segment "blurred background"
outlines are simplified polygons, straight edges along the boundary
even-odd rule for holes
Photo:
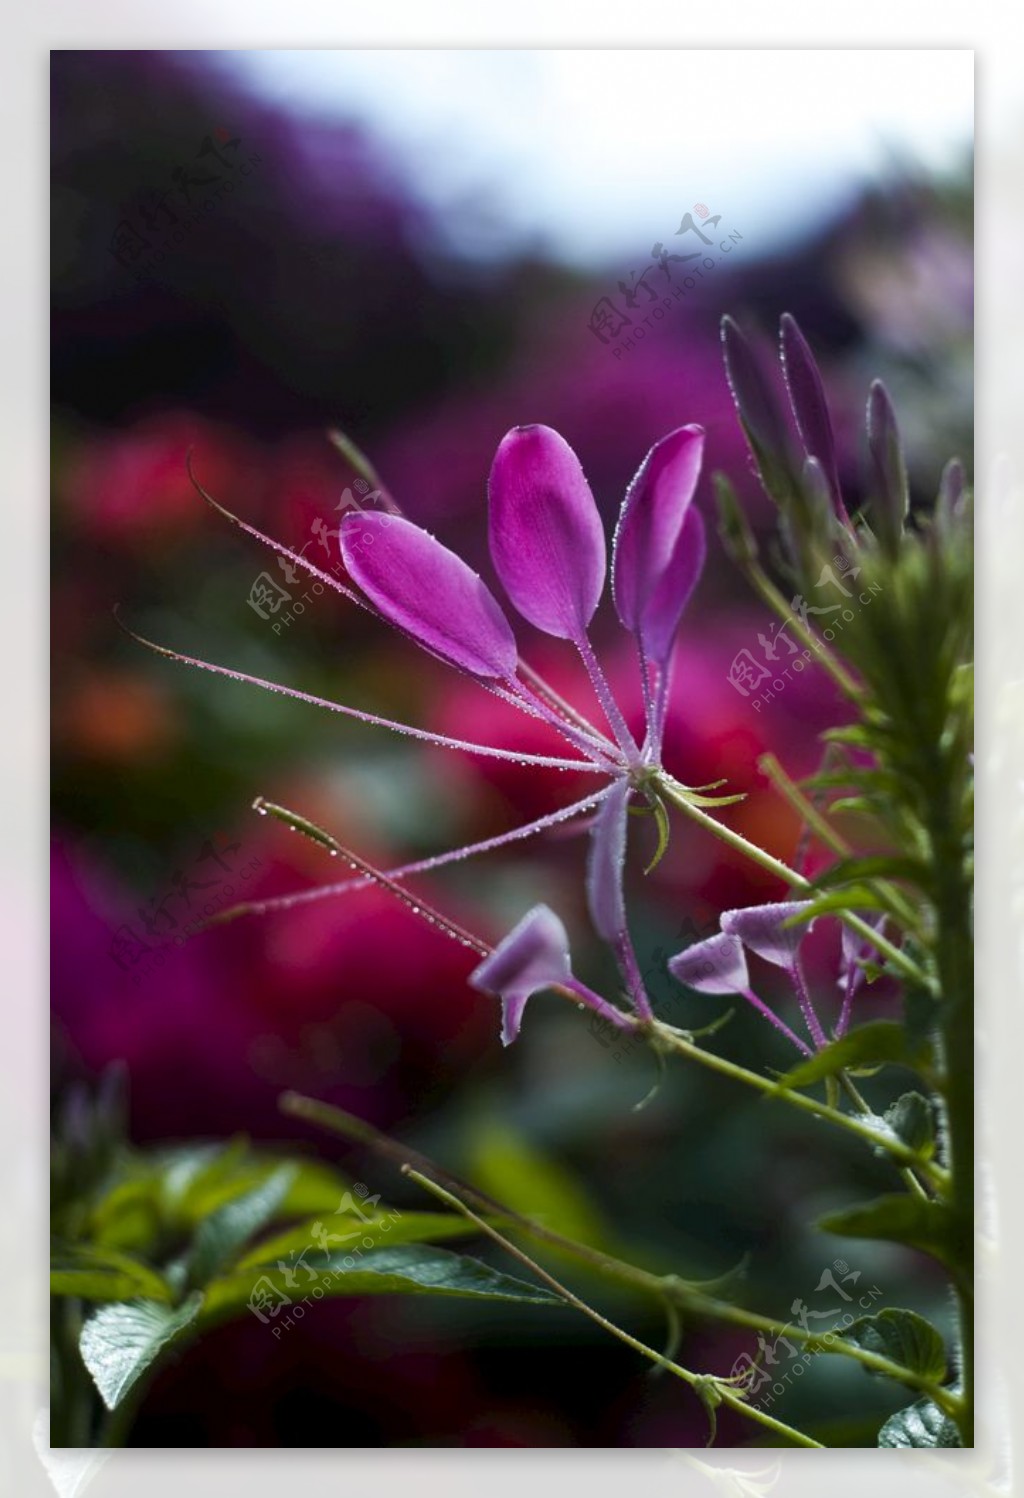
[[[655,1269],[710,1278],[749,1258],[743,1297],[771,1314],[813,1295],[833,1252],[804,1222],[887,1179],[883,1167],[708,1078],[676,1067],[640,1112],[657,1072],[639,1047],[612,1046],[552,997],[533,1001],[518,1045],[502,1052],[495,1006],[465,986],[472,957],[375,891],[193,933],[201,914],[324,882],[336,872],[324,853],[250,811],[257,793],[295,808],[383,867],[502,831],[582,795],[573,778],[435,750],[148,654],[116,628],[113,608],[139,633],[187,653],[446,733],[544,752],[548,738],[332,595],[300,601],[307,586],[197,499],[184,462],[227,507],[329,568],[340,505],[359,477],[325,438],[338,425],[368,453],[399,504],[490,575],[485,544],[485,476],[508,427],[538,420],[559,429],[578,451],[610,529],[627,482],[652,442],[685,421],[707,428],[707,464],[697,501],[712,520],[710,472],[728,472],[768,545],[773,518],[755,488],[721,368],[717,322],[727,310],[770,347],[780,312],[793,311],[820,357],[831,396],[848,499],[863,492],[866,388],[880,375],[897,402],[916,502],[929,502],[948,456],[972,460],[971,70],[964,53],[59,53],[52,60],[53,962],[55,1099],[120,1059],[130,1074],[132,1138],[140,1144],[243,1133],[334,1159],[392,1199],[413,1202],[388,1169],[283,1120],[275,1099],[291,1087],[352,1109],[520,1207]],[[277,1342],[255,1321],[226,1326],[158,1381],[133,1434],[137,1445],[692,1446],[706,1438],[700,1407],[586,1323],[381,1300],[326,1303]],[[798,776],[820,763],[819,733],[842,718],[828,679],[809,670],[760,712],[727,679],[731,660],[769,627],[709,527],[709,564],[681,631],[666,763],[690,785],[724,777],[748,795],[733,824],[783,857],[795,856],[800,831],[756,769],[767,750]],[[666,957],[715,928],[720,910],[782,893],[719,847],[680,827],[655,875],[634,882],[633,928],[657,1006],[677,1024],[704,1024],[719,1006],[671,985]],[[534,840],[420,882],[431,902],[490,940],[545,898],[569,924],[581,977],[613,983],[583,908],[583,842],[565,835]],[[832,1444],[867,1445],[898,1397],[840,1360],[824,1360],[772,1410]],[[924,1262],[893,1246],[863,1244],[848,1265],[895,1303],[946,1316]],[[771,1031],[743,1012],[714,1044],[758,1067],[788,1064]],[[750,1347],[742,1335],[685,1327],[684,1362],[720,1370]],[[520,629],[528,658],[582,705],[587,691],[569,654]],[[597,627],[621,699],[640,708],[629,646],[605,607]],[[837,939],[822,927],[808,945],[822,1010],[834,1003]],[[585,1291],[658,1346],[666,1331],[650,1306]],[[879,986],[864,994],[860,1017],[884,1013],[893,996]],[[743,1444],[750,1431],[721,1420],[721,1444]]]

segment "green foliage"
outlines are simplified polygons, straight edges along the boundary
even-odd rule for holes
[[[356,1256],[339,1252],[310,1256],[304,1261],[316,1278],[295,1283],[296,1275],[265,1264],[230,1273],[209,1284],[203,1316],[206,1321],[219,1320],[246,1310],[257,1284],[268,1284],[275,1290],[294,1293],[300,1300],[316,1283],[327,1297],[389,1294],[451,1296],[475,1300],[504,1301],[533,1305],[561,1305],[557,1297],[542,1288],[505,1275],[472,1258],[422,1244],[409,1244],[377,1249]]]
[[[904,1094],[885,1111],[884,1119],[895,1135],[922,1158],[930,1158],[934,1153],[935,1142],[933,1114],[931,1104],[921,1093],[914,1091]]]
[[[923,1399],[895,1414],[886,1421],[879,1433],[877,1446],[888,1448],[921,1448],[956,1447],[962,1445],[956,1423],[931,1400]]]
[[[926,1378],[939,1385],[946,1376],[946,1354],[942,1336],[932,1324],[916,1313],[906,1309],[886,1308],[877,1314],[859,1319],[846,1328],[843,1335],[846,1340]]]
[[[497,1200],[576,1241],[597,1246],[605,1241],[606,1233],[597,1211],[575,1177],[506,1124],[491,1120],[482,1120],[474,1133],[470,1169],[471,1176],[482,1189]]]
[[[478,1231],[470,1221],[450,1213],[403,1211],[399,1214],[385,1211],[354,1221],[345,1219],[337,1226],[344,1228],[361,1250],[384,1244],[392,1245],[423,1242],[436,1242],[469,1235]],[[317,1232],[324,1227],[320,1219],[307,1220],[254,1246],[239,1259],[236,1268],[243,1269],[262,1264],[274,1263],[293,1254],[300,1254],[317,1241]]]
[[[231,1260],[246,1243],[280,1213],[294,1174],[291,1166],[280,1166],[258,1186],[233,1200],[201,1220],[183,1262],[187,1284],[204,1285]]]
[[[173,1289],[167,1280],[139,1258],[108,1248],[80,1244],[64,1245],[55,1242],[51,1254],[50,1293],[56,1296],[71,1296],[90,1301],[128,1300],[141,1297],[169,1303],[173,1298]]]
[[[886,1062],[912,1067],[922,1061],[921,1051],[911,1046],[904,1025],[894,1021],[875,1021],[852,1029],[788,1071],[778,1082],[778,1088],[803,1088],[845,1070],[873,1069]]]
[[[948,1207],[941,1202],[916,1196],[892,1194],[884,1196],[867,1203],[834,1212],[821,1219],[819,1225],[824,1231],[849,1237],[882,1239],[899,1243],[924,1251],[949,1267],[956,1263],[957,1247],[952,1216]]]
[[[107,1408],[114,1411],[161,1355],[182,1339],[197,1318],[203,1302],[202,1294],[194,1293],[181,1305],[175,1308],[151,1301],[131,1301],[105,1306],[93,1313],[84,1324],[79,1344],[82,1358]]]
[[[316,1298],[371,1295],[428,1295],[535,1306],[560,1305],[558,1297],[470,1258],[432,1245],[436,1241],[477,1232],[475,1225],[456,1213],[399,1211],[355,1199],[341,1174],[316,1162],[256,1154],[242,1138],[229,1143],[139,1154],[121,1147],[105,1148],[103,1170],[89,1173],[82,1189],[64,1202],[63,1221],[80,1224],[77,1241],[54,1240],[50,1291],[61,1303],[104,1302],[85,1319],[78,1340],[78,1352],[106,1408],[111,1412],[142,1391],[144,1380],[157,1364],[213,1325],[258,1308],[260,1295],[273,1291],[280,1307],[317,1289]],[[260,1241],[254,1241],[276,1224],[290,1224]]]

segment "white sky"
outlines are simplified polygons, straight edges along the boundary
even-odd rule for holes
[[[472,253],[539,239],[556,255],[590,264],[621,260],[674,233],[684,212],[700,201],[722,216],[722,228],[740,228],[753,254],[772,248],[811,224],[895,158],[939,169],[956,163],[972,136],[973,56],[968,50],[668,51],[579,50],[571,51],[261,51],[209,54],[265,96],[295,112],[362,119],[406,162],[424,199],[441,211],[452,238]]]

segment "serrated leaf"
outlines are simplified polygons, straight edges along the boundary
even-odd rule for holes
[[[887,1308],[874,1315],[860,1318],[843,1330],[842,1337],[863,1349],[887,1358],[901,1367],[918,1374],[936,1384],[941,1383],[946,1374],[946,1353],[942,1336],[932,1324],[915,1312],[900,1308]]]
[[[84,1324],[79,1342],[82,1358],[107,1408],[114,1411],[162,1354],[183,1337],[195,1323],[203,1303],[203,1295],[196,1293],[175,1310],[154,1301],[141,1300],[106,1306],[95,1312]]]
[[[892,1132],[923,1158],[930,1158],[935,1151],[934,1122],[931,1106],[926,1098],[918,1092],[911,1091],[904,1094],[886,1109],[884,1117]]]
[[[839,1072],[867,1065],[876,1065],[888,1062],[912,1067],[921,1057],[912,1053],[904,1027],[895,1021],[875,1021],[852,1029],[839,1039],[832,1042],[784,1074],[777,1083],[779,1090],[805,1087]]]
[[[286,1165],[279,1167],[263,1182],[253,1190],[231,1202],[201,1222],[185,1260],[189,1283],[198,1286],[203,1285],[231,1260],[243,1245],[273,1219],[279,1210],[293,1179],[293,1169]]]
[[[86,1245],[58,1245],[54,1246],[51,1256],[50,1294],[60,1296],[73,1296],[92,1301],[113,1301],[143,1298],[169,1303],[173,1297],[170,1286],[157,1271],[136,1258],[109,1248]]]
[[[250,1301],[261,1292],[273,1294],[285,1315],[287,1305],[312,1294],[319,1287],[325,1296],[338,1297],[395,1294],[434,1295],[538,1305],[561,1305],[560,1299],[540,1286],[532,1285],[495,1270],[474,1259],[434,1246],[408,1245],[346,1255],[340,1252],[306,1258],[306,1275],[287,1274],[272,1266],[256,1266],[213,1282],[207,1289],[203,1320],[223,1320],[247,1308],[257,1313]]]
[[[336,1239],[349,1234],[349,1241],[363,1250],[383,1244],[392,1245],[436,1241],[478,1233],[480,1229],[470,1220],[452,1213],[414,1212],[404,1210],[397,1214],[381,1213],[365,1222],[351,1216],[334,1220],[311,1219],[252,1247],[237,1263],[238,1270],[266,1264],[310,1251],[315,1255],[324,1252],[320,1239],[323,1234],[332,1252],[337,1245]]]
[[[881,1239],[901,1243],[928,1253],[949,1267],[956,1269],[958,1256],[949,1209],[938,1202],[910,1196],[886,1195],[864,1204],[829,1214],[818,1223],[823,1230],[843,1236]]]
[[[887,1448],[918,1448],[959,1447],[961,1443],[957,1426],[932,1400],[923,1399],[891,1416],[880,1429],[877,1446]]]

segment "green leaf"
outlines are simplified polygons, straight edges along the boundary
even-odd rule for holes
[[[912,1052],[903,1026],[896,1021],[876,1021],[854,1028],[784,1074],[776,1084],[779,1089],[804,1087],[844,1070],[890,1062],[912,1067],[921,1058]]]
[[[84,1324],[79,1343],[82,1358],[107,1408],[114,1411],[161,1355],[186,1334],[196,1321],[203,1302],[203,1295],[196,1293],[176,1310],[146,1299],[105,1306],[93,1314]]]
[[[142,1297],[158,1301],[171,1302],[172,1289],[159,1273],[138,1259],[112,1249],[81,1244],[69,1245],[55,1244],[51,1253],[50,1294],[60,1296],[73,1296],[92,1301],[128,1300]]]
[[[351,1217],[343,1217],[340,1222],[324,1224],[323,1219],[310,1219],[253,1247],[238,1262],[239,1269],[275,1262],[293,1253],[302,1254],[308,1249],[321,1256],[324,1251],[318,1244],[320,1233],[324,1231],[332,1251],[330,1240],[341,1236],[341,1231],[352,1236],[350,1240],[362,1250],[384,1244],[392,1245],[435,1241],[478,1233],[479,1229],[471,1220],[452,1213],[403,1211],[394,1213],[380,1213],[365,1223]]]
[[[161,1231],[161,1217],[155,1181],[152,1177],[124,1179],[110,1188],[94,1207],[86,1227],[87,1235],[99,1246],[143,1251],[154,1245]]]
[[[812,897],[809,906],[802,914],[802,924],[806,924],[812,919],[822,915],[853,910],[860,912],[867,910],[885,910],[885,905],[875,888],[866,884],[853,884],[830,892]]]
[[[957,1263],[957,1251],[949,1209],[938,1202],[904,1195],[886,1195],[865,1204],[832,1213],[821,1219],[819,1225],[823,1230],[844,1236],[882,1239],[902,1243],[928,1253],[954,1270]]]
[[[955,1424],[932,1400],[923,1399],[891,1416],[882,1427],[878,1436],[878,1446],[888,1448],[914,1448],[957,1447],[961,1445],[959,1433]]]
[[[488,1195],[522,1215],[530,1217],[568,1238],[597,1248],[607,1240],[607,1233],[595,1208],[576,1178],[556,1161],[539,1150],[521,1134],[505,1124],[486,1120],[472,1132],[471,1179]]]
[[[937,1384],[946,1377],[946,1354],[942,1337],[933,1325],[915,1312],[898,1308],[887,1308],[874,1315],[860,1318],[844,1330],[843,1337],[866,1351],[877,1354]]]
[[[423,1294],[539,1305],[561,1305],[560,1299],[540,1286],[532,1285],[499,1272],[471,1258],[435,1246],[409,1245],[345,1255],[341,1251],[307,1259],[305,1277],[264,1265],[236,1271],[208,1286],[203,1319],[224,1319],[246,1308],[254,1310],[250,1300],[262,1290],[273,1292],[279,1302],[301,1301],[318,1287],[329,1297],[393,1294]]]
[[[902,1095],[886,1110],[884,1117],[892,1131],[906,1144],[923,1158],[929,1158],[933,1155],[935,1142],[933,1113],[928,1101],[920,1092],[912,1091]]]
[[[293,1172],[290,1166],[280,1166],[260,1185],[245,1195],[232,1201],[201,1222],[185,1260],[189,1283],[198,1286],[203,1285],[231,1260],[243,1245],[276,1216],[291,1184]]]
[[[824,889],[868,879],[885,878],[906,881],[922,887],[927,886],[930,877],[928,868],[918,860],[906,856],[890,855],[873,855],[846,858],[839,861],[818,875],[813,882],[815,887]]]

